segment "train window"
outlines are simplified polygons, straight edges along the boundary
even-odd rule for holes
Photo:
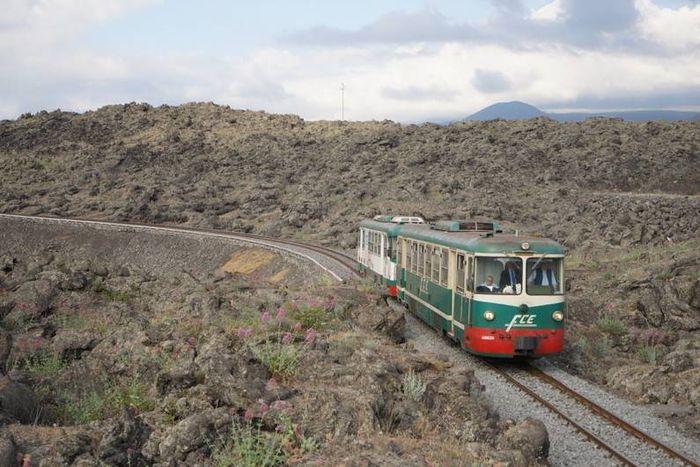
[[[432,269],[431,280],[439,284],[440,272],[440,248],[435,248],[435,246],[432,250]]]
[[[555,295],[563,293],[563,276],[562,278],[563,269],[562,258],[545,259],[541,258],[529,258],[527,261],[526,275],[527,279],[527,293],[530,295]]]
[[[476,293],[503,294],[520,294],[522,291],[522,259],[513,257],[476,257]]]
[[[465,279],[465,256],[462,254],[457,254],[457,267],[456,288],[458,293],[465,293],[464,287]]]
[[[385,237],[388,241],[388,247],[386,251],[386,256],[390,258],[394,258],[394,252],[396,251],[397,245],[396,238],[389,238]]]
[[[420,244],[418,246],[417,269],[417,274],[421,277],[424,273],[424,245]]]
[[[474,286],[474,276],[473,257],[468,257],[466,272],[467,270],[466,279],[466,289],[471,292],[473,292]]]
[[[412,252],[412,269],[411,269],[413,273],[417,274],[418,256],[418,246],[419,245],[414,242],[412,244],[413,251]]]
[[[397,254],[396,259],[397,264],[402,265],[403,263],[402,253],[403,249],[403,245],[401,240],[397,239],[393,239],[396,245],[396,250]]]
[[[431,256],[432,252],[430,247],[426,245],[424,251],[424,263],[425,261],[424,277],[429,278],[431,277]]]
[[[448,270],[449,254],[449,250],[443,249],[441,251],[441,259],[440,280],[440,284],[445,287],[447,287],[448,281]]]

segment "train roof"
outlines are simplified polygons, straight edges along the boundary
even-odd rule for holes
[[[383,218],[379,220],[364,220],[360,222],[360,226],[366,228],[384,232],[390,237],[401,236],[462,250],[478,253],[501,253],[526,252],[540,254],[564,255],[564,247],[551,239],[531,236],[522,236],[501,232],[499,224],[489,221],[439,221],[433,224],[413,224],[392,222]]]
[[[452,248],[478,253],[498,253],[527,252],[539,254],[547,254],[560,255],[564,254],[564,247],[553,240],[531,236],[523,236],[507,233],[503,233],[497,230],[486,231],[482,230],[462,231],[439,230],[430,225],[406,225],[401,228],[399,235]],[[523,248],[525,243],[528,248]]]
[[[394,237],[398,235],[400,231],[403,224],[394,223],[385,221],[371,220],[367,219],[360,222],[360,226],[366,228],[383,232],[387,233],[390,236]]]

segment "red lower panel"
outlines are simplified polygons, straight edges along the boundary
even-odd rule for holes
[[[514,355],[515,340],[516,336],[535,336],[539,337],[537,347],[534,351],[534,356],[540,356],[559,353],[563,350],[564,338],[564,329],[518,330],[513,329],[509,332],[499,329],[468,327],[465,330],[465,340],[464,344],[466,348],[476,353],[496,355],[510,356]]]
[[[393,297],[397,297],[398,295],[397,290],[397,286],[395,285],[389,285],[387,286],[388,292],[388,294]]]

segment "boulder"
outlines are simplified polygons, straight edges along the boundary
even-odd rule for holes
[[[513,449],[521,451],[528,460],[528,464],[535,463],[536,460],[543,460],[547,458],[549,451],[550,444],[547,430],[543,422],[532,418],[528,418],[515,424],[504,432],[499,440],[498,444],[501,449],[508,450]]]
[[[103,435],[98,445],[97,452],[98,458],[108,465],[142,465],[144,462],[140,452],[142,447],[150,435],[151,429],[135,416],[131,409],[124,409],[118,418],[109,421],[103,430]]]
[[[219,408],[209,410],[187,417],[169,430],[160,443],[159,450],[161,461],[174,463],[184,460],[187,454],[208,445],[219,433],[229,427],[233,419],[226,408]]]
[[[69,360],[81,359],[83,353],[90,351],[96,346],[100,339],[93,331],[80,331],[68,329],[60,329],[56,334],[52,341],[52,345],[55,353],[59,355],[64,359]]]
[[[9,433],[4,432],[0,432],[0,466],[9,466],[16,465],[17,461],[17,449],[13,440]]]
[[[670,371],[677,373],[687,370],[693,367],[694,361],[693,355],[692,351],[687,351],[680,350],[671,352],[664,357],[662,363],[668,366]]]
[[[192,361],[185,361],[175,365],[171,368],[158,374],[156,380],[156,385],[159,395],[163,396],[174,390],[184,389],[196,385],[203,377],[197,371],[197,366]]]
[[[0,414],[5,418],[13,419],[21,423],[35,423],[40,415],[41,411],[38,400],[31,388],[23,384],[12,381],[7,375],[0,377]]]
[[[4,330],[0,329],[0,375],[1,375],[6,373],[6,363],[12,349],[12,335],[8,332]]]
[[[12,271],[16,262],[16,258],[6,255],[2,255],[4,256],[0,256],[0,271],[7,273]]]

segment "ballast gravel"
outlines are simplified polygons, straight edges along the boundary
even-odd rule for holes
[[[609,453],[587,439],[564,420],[535,401],[485,365],[479,358],[470,355],[451,345],[410,313],[406,313],[407,323],[407,338],[419,352],[447,355],[455,366],[473,370],[486,389],[485,394],[502,417],[518,421],[528,417],[538,418],[546,425],[550,440],[549,462],[553,465],[568,466],[599,466],[618,465],[617,459],[610,457]],[[510,374],[514,376],[524,385],[542,395],[561,411],[637,465],[683,465],[652,447],[590,412],[581,404],[536,378],[515,369]],[[689,457],[694,459],[689,453],[699,453],[698,443],[683,436],[663,421],[636,406],[566,373],[545,362],[541,368],[565,384],[631,424]]]
[[[578,377],[570,374],[554,365],[544,358],[535,362],[535,366],[567,386],[576,390],[580,394],[592,401],[651,437],[683,455],[697,464],[700,464],[700,442],[685,435],[674,428],[665,421],[652,413],[651,409],[642,405],[636,405],[628,401],[609,393],[604,389]]]

